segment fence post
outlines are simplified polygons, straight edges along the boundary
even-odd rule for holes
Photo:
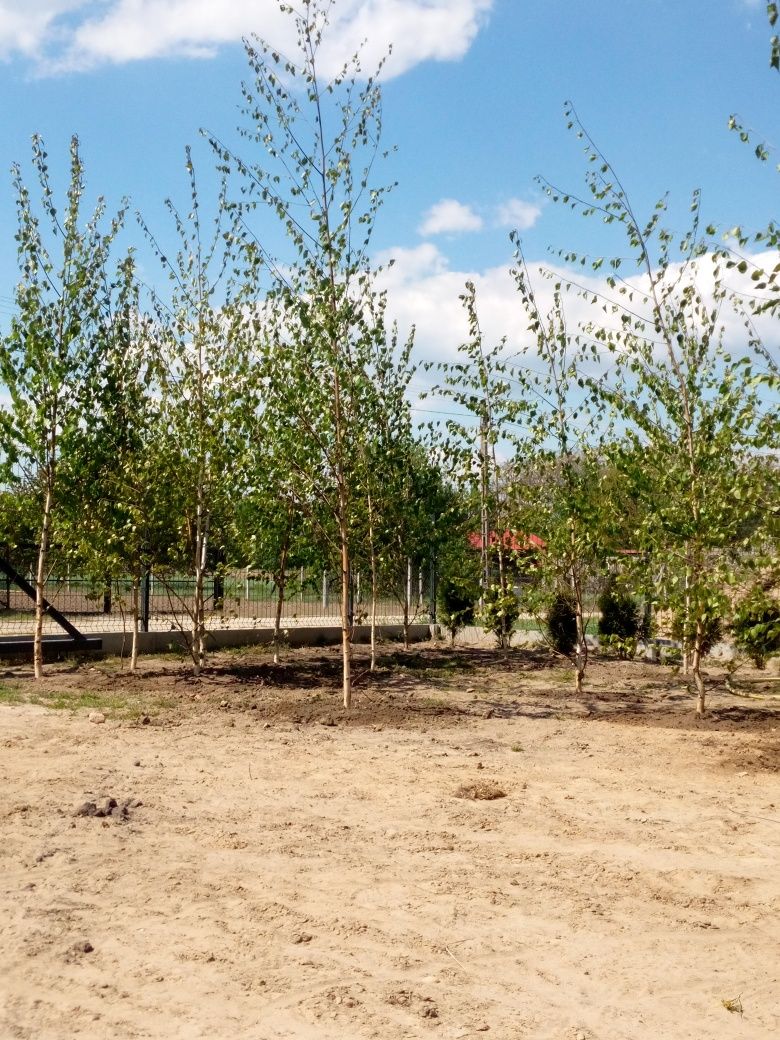
[[[151,568],[147,568],[143,576],[141,594],[141,614],[140,621],[142,631],[149,632],[150,614],[151,584]]]
[[[324,570],[322,580],[322,607],[323,611],[327,611],[328,607],[328,580],[327,571]]]

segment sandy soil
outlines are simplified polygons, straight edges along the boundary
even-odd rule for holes
[[[76,669],[60,665],[37,687],[17,668],[1,680],[11,703],[0,706],[0,1038],[59,1040],[75,1037],[204,1040],[471,1038],[569,1040],[776,1038],[780,1033],[780,712],[775,701],[732,698],[716,681],[710,718],[697,723],[679,679],[660,666],[597,662],[585,697],[575,699],[565,669],[520,650],[505,663],[487,651],[402,654],[375,679],[359,675],[356,709],[347,717],[338,706],[337,657],[329,650],[295,652],[278,670],[251,653],[224,655],[197,681],[175,660],[144,661],[142,676],[134,681],[109,661]],[[83,803],[117,800],[114,816],[73,815]],[[90,705],[102,706],[106,722],[89,722]]]

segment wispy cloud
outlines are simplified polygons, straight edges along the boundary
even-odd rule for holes
[[[63,19],[71,13],[95,7],[93,0],[28,0],[24,2],[17,0],[0,0],[0,58],[8,58],[14,55],[20,55],[30,58],[39,59],[48,41],[53,41],[59,34]]]
[[[517,286],[506,265],[484,268],[453,268],[434,244],[424,243],[415,249],[398,248],[386,251],[380,259],[385,263],[392,256],[395,265],[385,267],[380,282],[388,293],[388,310],[403,331],[415,325],[417,349],[425,360],[454,360],[459,344],[469,339],[467,316],[459,300],[467,280],[475,284],[481,324],[486,344],[493,345],[506,338],[508,355],[515,355],[530,346],[529,360],[533,363],[537,333],[529,328],[531,319],[521,304]],[[529,260],[528,265],[541,315],[547,315],[554,307],[555,284],[560,281],[568,328],[572,334],[593,335],[586,331],[591,323],[617,331],[622,328],[620,313],[602,305],[607,301],[625,304],[625,298],[614,292],[604,275]],[[715,260],[706,256],[685,272],[674,266],[670,274],[681,273],[682,285],[694,283],[706,301],[714,300]],[[745,342],[744,318],[737,307],[723,305],[719,313],[724,345],[740,352]],[[747,296],[756,293],[750,272],[754,265],[769,271],[778,261],[778,252],[765,252],[747,258],[751,269],[746,273],[730,272],[729,289]],[[635,293],[632,307],[653,326],[651,305],[644,299],[650,286],[646,275],[636,274],[625,282]],[[775,336],[771,314],[754,320],[755,331],[766,344],[773,344]],[[612,355],[603,347],[607,364],[613,363]],[[555,274],[552,279],[543,276],[543,272]],[[664,350],[659,340],[658,351]]]
[[[166,57],[208,58],[220,48],[255,32],[282,50],[294,44],[290,18],[280,13],[277,0],[24,0],[0,0],[0,57],[19,55],[34,58],[39,72],[85,70],[103,65]],[[371,71],[392,45],[392,52],[385,68],[385,78],[399,75],[426,60],[456,60],[464,55],[489,15],[495,0],[341,0],[332,8],[331,26],[321,51],[321,68],[326,74],[335,71],[366,40],[363,57],[365,70]]]
[[[477,231],[481,230],[484,225],[482,218],[469,206],[454,199],[442,199],[431,207],[425,215],[418,229],[420,235],[428,235],[451,234]]]
[[[498,226],[511,228],[521,231],[528,230],[535,225],[542,212],[541,206],[518,198],[511,198],[497,208],[496,219]]]

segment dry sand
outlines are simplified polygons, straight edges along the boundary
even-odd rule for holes
[[[143,662],[143,677],[132,681],[110,662],[76,671],[60,666],[37,688],[17,668],[6,682],[21,696],[67,697],[84,688],[109,705],[104,724],[89,722],[88,709],[57,711],[31,703],[0,705],[0,1038],[64,1040],[74,1037],[165,1040],[342,1040],[488,1037],[494,1040],[775,1039],[780,1035],[780,713],[764,701],[741,701],[716,692],[711,719],[697,724],[690,699],[666,668],[626,664],[596,664],[584,699],[573,698],[565,671],[519,651],[507,666],[485,651],[468,650],[457,661],[445,651],[402,658],[408,665],[359,682],[356,708],[348,718],[339,708],[335,656],[329,651],[292,654],[288,666],[275,670],[262,658],[227,656],[197,682],[177,662]],[[131,800],[126,819],[73,815],[80,803]],[[457,795],[475,792],[505,796],[476,801]]]

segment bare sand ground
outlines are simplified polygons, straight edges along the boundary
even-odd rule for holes
[[[180,661],[148,660],[135,681],[109,660],[93,666],[58,666],[36,687],[23,669],[7,669],[4,705],[0,706],[0,1037],[42,1040],[149,1038],[153,1040],[340,1040],[492,1037],[496,1040],[775,1039],[780,1035],[780,712],[770,700],[737,700],[714,682],[711,716],[698,723],[680,679],[659,666],[596,662],[585,697],[574,698],[565,669],[521,649],[506,664],[487,650],[433,651],[417,648],[370,680],[360,668],[355,710],[348,716],[338,707],[337,657],[329,650],[293,652],[280,669],[252,652],[223,656],[197,681]],[[125,818],[73,815],[81,803],[110,798],[128,804]],[[89,705],[102,707],[105,723],[89,722]]]

